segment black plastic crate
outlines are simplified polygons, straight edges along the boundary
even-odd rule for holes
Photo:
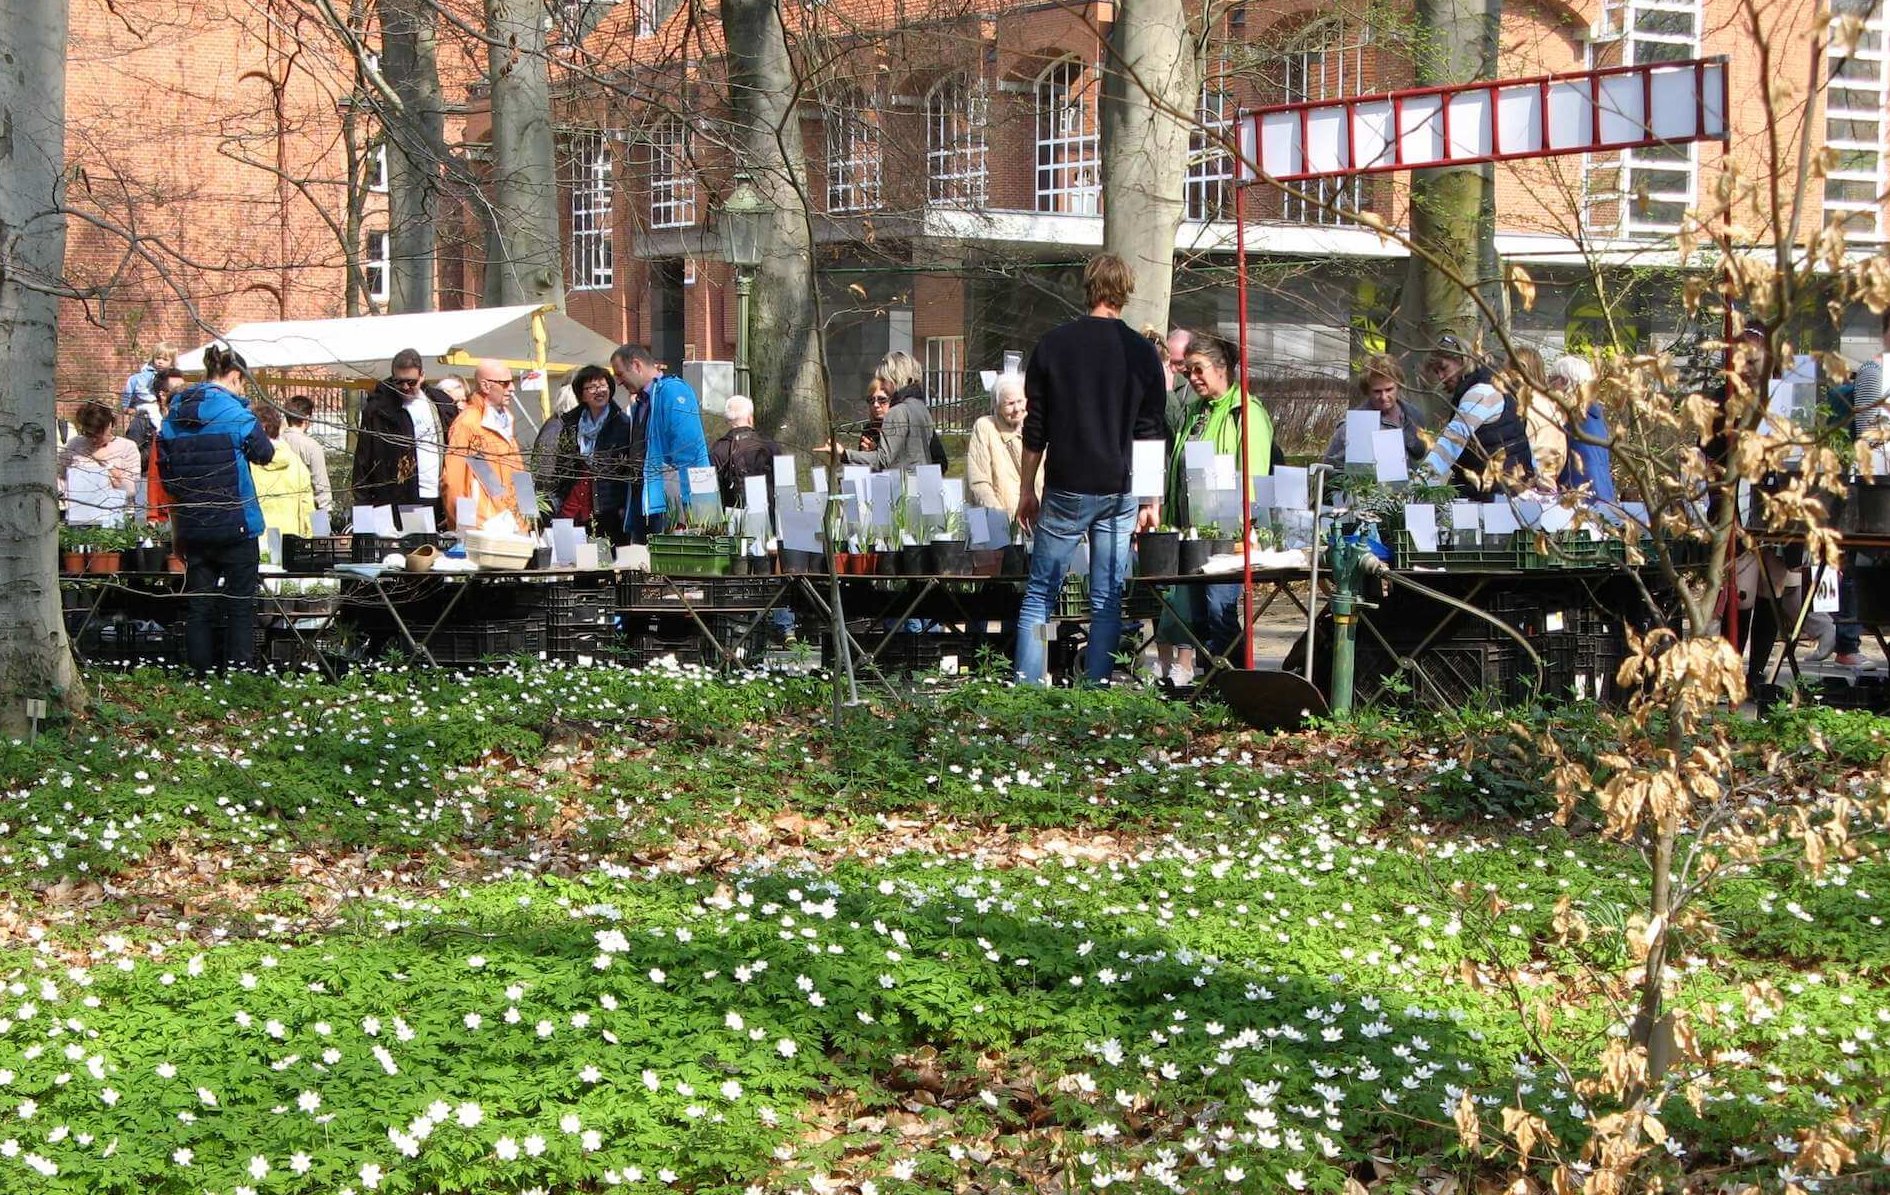
[[[708,579],[704,586],[710,605],[725,609],[757,609],[767,605],[785,585],[792,584],[786,579],[769,575],[753,576],[731,576]]]
[[[488,621],[460,626],[444,626],[436,629],[425,645],[428,652],[440,665],[462,665],[518,655],[537,655],[545,650],[545,631],[542,624],[527,620],[510,619]]]
[[[336,565],[352,560],[352,536],[305,537],[286,535],[282,537],[285,570],[289,572],[324,572]]]
[[[890,675],[911,675],[941,672],[948,661],[955,662],[957,671],[969,671],[974,658],[975,648],[970,636],[956,633],[930,633],[873,629],[854,631],[853,636],[862,652],[872,657],[873,664],[880,672]],[[824,644],[823,663],[830,667],[836,663],[832,642]],[[865,658],[855,658],[856,671],[865,670]]]

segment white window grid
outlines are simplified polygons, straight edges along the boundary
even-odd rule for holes
[[[881,197],[882,167],[880,131],[876,116],[860,91],[848,89],[839,93],[824,115],[827,162],[827,210],[834,214],[873,211],[879,206]]]
[[[988,93],[981,80],[970,84],[964,74],[950,76],[934,85],[926,99],[928,198],[932,204],[955,207],[983,207],[988,194],[987,149]]]
[[[1590,158],[1587,168],[1588,225],[1592,230],[1633,235],[1676,234],[1697,198],[1697,151],[1694,143],[1640,147]],[[1590,66],[1641,65],[1690,60],[1699,56],[1702,15],[1698,0],[1612,0],[1604,5],[1601,33],[1620,39],[1618,57],[1610,48],[1613,42],[1589,45]],[[1610,226],[1601,227],[1601,205],[1608,205],[1616,215]]]
[[[366,232],[362,265],[363,281],[369,298],[375,302],[386,302],[390,296],[391,252],[389,232],[383,230]]]
[[[1883,238],[1882,206],[1886,185],[1886,112],[1890,110],[1890,64],[1886,55],[1886,21],[1879,6],[1865,21],[1854,46],[1841,43],[1838,25],[1831,26],[1825,105],[1825,144],[1835,157],[1824,182],[1825,218],[1840,221],[1848,239],[1876,241]]]
[[[577,290],[609,288],[614,280],[612,217],[614,174],[610,145],[602,134],[583,134],[574,138],[572,144],[573,182],[571,189],[571,270],[572,288]]]
[[[681,120],[665,119],[653,126],[648,135],[650,204],[648,225],[653,229],[692,227],[697,220],[697,183],[689,161],[691,157],[688,128]]]
[[[962,402],[964,395],[964,382],[965,338],[961,336],[927,338],[925,342],[925,387],[929,406],[936,409],[950,403]]]
[[[389,172],[388,149],[386,143],[382,142],[374,147],[370,154],[368,174],[367,191],[374,193],[387,193],[389,189]]]
[[[1234,109],[1231,96],[1222,87],[1223,79],[1209,78],[1204,85],[1198,108],[1196,126],[1191,132],[1187,169],[1184,187],[1184,218],[1191,221],[1209,221],[1227,218],[1231,209],[1231,190],[1233,183],[1233,160],[1223,144],[1232,126]]]
[[[1285,56],[1285,102],[1292,103],[1333,99],[1362,94],[1365,80],[1365,55],[1370,32],[1350,29],[1337,20],[1328,20],[1321,26],[1308,30],[1300,47]],[[1357,224],[1356,218],[1326,205],[1338,205],[1349,212],[1361,209],[1365,198],[1365,176],[1358,175],[1304,180],[1293,186],[1304,196],[1282,195],[1282,218],[1291,223],[1338,226]]]
[[[1101,198],[1100,151],[1096,88],[1091,70],[1077,58],[1066,58],[1049,66],[1039,77],[1035,86],[1036,110],[1036,165],[1035,210],[1039,212],[1078,215],[1099,215]]]

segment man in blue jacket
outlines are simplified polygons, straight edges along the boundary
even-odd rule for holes
[[[626,526],[632,543],[642,544],[685,516],[691,493],[687,469],[711,464],[697,396],[684,380],[666,374],[648,349],[626,343],[612,354],[610,365],[617,381],[633,394],[630,460],[641,463],[641,474],[633,474],[626,501]],[[666,491],[666,475],[675,474],[684,510],[670,511]]]
[[[235,351],[213,345],[204,352],[206,381],[189,387],[174,397],[158,437],[159,472],[172,501],[171,514],[177,551],[186,561],[184,590],[187,600],[186,653],[190,668],[201,674],[217,669],[248,667],[253,653],[255,596],[259,570],[259,541],[265,526],[248,465],[270,463],[276,450],[251,412],[244,396],[247,365]]]

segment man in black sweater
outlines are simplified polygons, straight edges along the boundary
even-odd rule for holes
[[[1076,544],[1086,537],[1090,548],[1090,623],[1086,675],[1093,683],[1108,681],[1121,628],[1121,601],[1133,530],[1154,528],[1160,521],[1160,500],[1132,498],[1130,480],[1133,441],[1163,439],[1167,381],[1156,348],[1119,318],[1135,283],[1131,269],[1119,257],[1105,253],[1092,259],[1083,273],[1088,314],[1055,329],[1039,340],[1028,366],[1018,522],[1034,532],[1030,578],[1020,613],[1016,665],[1021,681],[1042,683],[1046,660],[1045,628]],[[1036,497],[1037,474],[1051,448],[1042,499]]]

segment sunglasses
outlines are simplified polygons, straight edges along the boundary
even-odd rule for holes
[[[1209,367],[1202,363],[1186,364],[1180,368],[1184,375],[1192,377],[1205,375]]]
[[[495,385],[508,389],[514,387],[517,379],[510,377],[499,379],[480,379],[480,384],[484,385],[488,384]]]
[[[421,385],[422,379],[418,378],[393,378],[391,380],[394,386],[402,390],[412,390],[416,389]]]

